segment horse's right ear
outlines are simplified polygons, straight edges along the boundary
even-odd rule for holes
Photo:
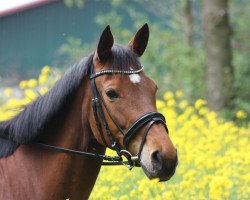
[[[111,49],[113,45],[114,41],[114,39],[110,29],[110,28],[109,24],[104,30],[101,35],[97,48],[97,55],[100,61],[103,62],[104,62],[110,57],[111,53]]]

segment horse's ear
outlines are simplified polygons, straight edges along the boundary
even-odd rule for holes
[[[147,23],[146,23],[139,29],[135,35],[131,40],[128,45],[131,50],[140,57],[141,56],[142,56],[147,46],[149,37],[149,28]]]
[[[111,49],[113,45],[114,41],[114,39],[110,29],[110,28],[109,24],[104,30],[102,33],[100,38],[99,41],[97,49],[97,55],[100,61],[105,61],[110,57],[111,53]]]

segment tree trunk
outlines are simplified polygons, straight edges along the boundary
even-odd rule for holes
[[[230,106],[232,102],[234,94],[233,90],[234,72],[232,64],[232,54],[230,41],[231,31],[229,22],[228,9],[228,0],[203,0],[202,10],[202,14],[204,37],[205,48],[206,58],[206,76],[207,96],[208,106],[212,109],[217,111]]]
[[[183,13],[183,22],[184,34],[184,38],[185,42],[188,47],[192,47],[193,45],[193,20],[192,5],[192,1],[190,0],[184,0],[183,3],[182,7]]]

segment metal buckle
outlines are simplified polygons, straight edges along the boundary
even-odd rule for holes
[[[123,149],[123,151],[122,149],[119,153],[119,155],[122,159],[122,164],[130,170],[135,166],[135,162],[138,161],[139,157],[138,159],[138,155],[134,156],[132,156],[132,154],[128,151]],[[124,156],[126,159],[125,161],[123,158]]]
[[[92,98],[92,102],[94,103],[98,102],[98,98],[96,97],[94,98]]]

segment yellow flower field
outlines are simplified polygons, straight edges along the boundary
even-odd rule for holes
[[[157,104],[159,111],[165,115],[170,132],[170,137],[178,149],[179,159],[179,164],[175,175],[170,181],[163,183],[159,183],[155,180],[149,181],[140,168],[135,168],[131,171],[124,167],[102,167],[100,174],[98,178],[90,199],[119,199],[123,200],[128,199],[160,199],[197,200],[210,199],[208,200],[233,199],[246,200],[250,199],[250,127],[249,123],[246,127],[239,127],[234,122],[226,121],[218,116],[217,113],[210,111],[206,106],[206,101],[202,99],[198,99],[192,106],[185,98],[183,91],[177,91],[176,93],[166,92],[162,100],[158,100]],[[12,89],[7,87],[1,96],[5,99],[3,104],[0,107],[0,120],[8,119],[19,111],[20,106],[28,103],[40,93],[46,93],[49,80],[55,79],[50,77],[52,73],[50,68],[46,66],[37,80],[33,79],[26,81],[22,81],[19,86],[23,93],[23,98],[19,99],[14,98]],[[240,120],[246,117],[247,113],[241,110],[234,114]],[[113,154],[109,149],[106,154]]]
[[[130,171],[122,167],[103,167],[92,194],[91,199],[173,199],[184,200],[184,199],[193,200],[212,199],[216,200],[223,199],[250,199],[250,129],[238,127],[232,122],[227,122],[217,116],[217,114],[208,110],[206,106],[206,101],[201,99],[197,100],[193,106],[189,105],[183,98],[177,90],[176,94],[169,92],[165,93],[163,101],[158,100],[157,105],[159,109],[166,117],[170,132],[171,137],[178,149],[179,157],[179,163],[175,176],[169,181],[165,183],[158,183],[157,180],[149,181],[142,172],[140,168]]]

